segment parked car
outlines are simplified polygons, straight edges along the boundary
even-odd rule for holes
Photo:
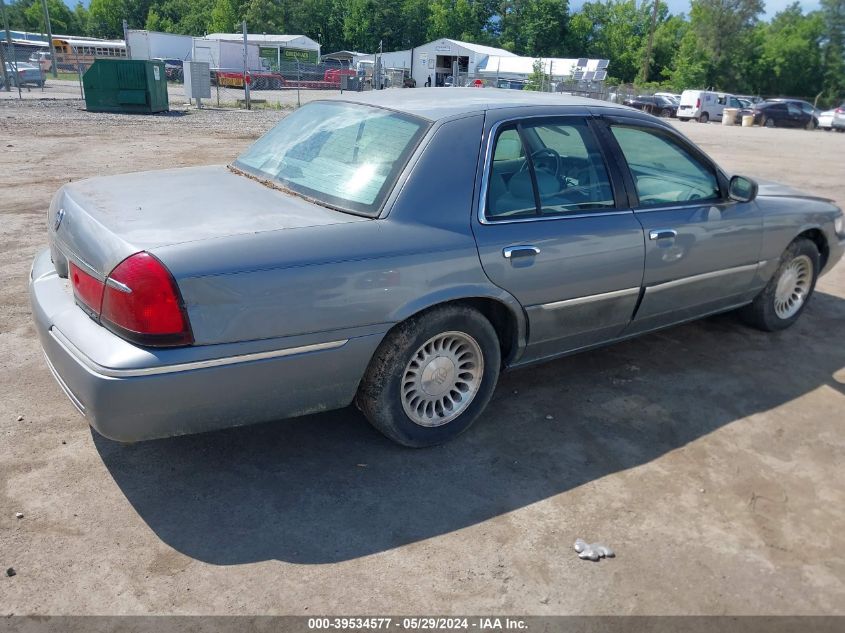
[[[38,66],[23,62],[6,62],[5,64],[10,86],[35,86],[42,87],[45,83],[45,78],[44,74]],[[4,86],[2,74],[0,72],[0,87]]]
[[[715,313],[738,309],[749,323],[768,332],[789,328],[807,307],[817,279],[842,257],[845,241],[842,211],[827,199],[726,172],[664,120],[608,102],[527,91],[488,91],[459,87],[448,91],[391,91],[358,93],[312,102],[288,115],[228,166],[207,166],[101,177],[65,184],[54,196],[47,215],[49,248],[35,257],[30,284],[32,313],[48,364],[67,395],[99,433],[124,442],[279,419],[356,404],[377,429],[402,445],[427,446],[454,438],[481,415],[493,394],[500,371],[554,358]]]
[[[838,132],[845,132],[845,102],[837,108],[834,111],[832,122],[832,129]]]
[[[664,92],[656,92],[653,96],[659,96],[666,97],[680,104],[681,94],[672,93]]]
[[[184,82],[184,60],[173,58],[157,58],[165,64],[165,75],[168,81],[179,82],[179,83]]]
[[[675,117],[679,106],[673,102],[671,98],[657,95],[652,96],[648,95],[642,95],[624,101],[623,104],[661,117]]]
[[[790,103],[798,106],[801,110],[812,117],[813,126],[812,130],[818,127],[818,120],[821,114],[821,110],[817,108],[813,105],[806,101],[797,99],[779,98],[773,98],[768,101]]]
[[[29,62],[34,65],[39,66],[44,73],[50,72],[52,68],[52,59],[49,51],[36,51],[31,54],[29,58]]]
[[[832,128],[832,124],[835,112],[835,109],[832,109],[821,112],[818,118],[818,124],[819,128],[829,132]]]
[[[737,98],[730,94],[717,92],[698,90],[686,90],[682,93],[680,105],[677,112],[677,118],[682,121],[693,119],[699,122],[706,123],[710,121],[721,121],[725,107],[741,109],[741,105]]]
[[[794,127],[812,130],[818,127],[818,120],[813,112],[801,107],[800,103],[790,100],[768,100],[756,104],[751,110],[743,110],[743,114],[753,114],[755,123],[765,127]]]
[[[522,80],[504,79],[499,79],[497,82],[497,87],[501,89],[523,90],[527,81]]]

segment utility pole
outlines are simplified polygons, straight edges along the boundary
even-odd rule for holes
[[[132,59],[132,55],[128,38],[128,23],[125,18],[122,22],[123,33],[124,37],[124,43],[126,50],[126,55],[127,59]]]
[[[248,48],[247,25],[245,19],[242,23],[243,41],[243,76],[245,95],[245,105],[247,110],[251,110],[250,95],[250,90],[248,70]]]
[[[3,88],[8,92],[10,92],[10,88],[6,66],[5,53],[4,47],[0,43],[0,65],[2,68]],[[2,18],[5,25],[6,21],[6,13],[4,0],[0,0],[0,10],[2,13]]]
[[[44,15],[48,39],[51,58],[51,72],[54,79],[57,78],[57,70],[56,65],[55,50],[52,33],[51,24],[47,2],[47,0],[42,0],[42,4]]]
[[[8,18],[4,1],[0,0],[0,11],[2,11],[2,15],[7,43],[12,57],[12,62],[19,96],[22,100],[20,81],[17,81],[18,73],[17,61],[14,49],[14,45],[11,38],[8,22]],[[9,79],[6,70],[5,61],[3,67],[3,71],[6,89],[10,92]]]
[[[641,73],[643,83],[648,81],[653,43],[654,36],[659,7],[659,0],[654,0],[654,4],[648,40]]]

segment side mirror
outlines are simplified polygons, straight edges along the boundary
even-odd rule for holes
[[[758,191],[758,185],[754,180],[740,175],[735,175],[730,179],[728,195],[730,199],[739,202],[751,202],[756,198]]]

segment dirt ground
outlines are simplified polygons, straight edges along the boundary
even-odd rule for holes
[[[812,302],[796,327],[774,336],[745,328],[728,314],[503,376],[487,413],[471,431],[447,446],[417,452],[397,447],[372,430],[354,409],[210,434],[123,446],[93,434],[54,382],[43,360],[30,319],[26,287],[30,261],[45,244],[45,212],[51,195],[62,183],[92,175],[228,161],[284,113],[216,111],[156,117],[94,115],[78,111],[79,102],[1,101],[0,106],[0,253],[0,567],[18,572],[0,577],[0,614],[493,614],[845,614],[845,263],[821,280]],[[842,161],[845,135],[775,129],[744,129],[689,123],[678,126],[728,169],[794,185],[845,203]],[[578,560],[571,545],[576,538],[607,543],[618,552],[614,559],[593,563]]]

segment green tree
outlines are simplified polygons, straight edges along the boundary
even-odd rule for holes
[[[564,55],[568,49],[568,41],[569,21],[567,0],[511,0],[503,3],[501,10],[500,31],[500,45],[519,54],[555,57]]]
[[[123,38],[122,21],[126,19],[129,27],[134,29],[143,28],[147,21],[151,0],[91,0],[88,10],[88,31],[93,36],[109,38]]]
[[[845,0],[821,0],[822,12],[825,25],[822,53],[823,75],[823,86],[827,103],[839,104],[845,95]]]
[[[348,46],[356,50],[367,52],[373,52],[378,50],[381,41],[384,51],[399,50],[404,39],[404,31],[402,5],[396,2],[385,2],[381,0],[348,0],[344,17],[343,30],[344,38]]]
[[[674,60],[672,67],[664,72],[664,76],[668,76],[671,85],[677,92],[686,89],[706,86],[708,81],[709,65],[707,58],[707,52],[700,46],[699,37],[689,28],[681,39],[679,48]]]
[[[549,76],[545,71],[543,59],[535,59],[532,66],[532,72],[528,77],[524,86],[524,90],[533,91],[541,91],[549,82]]]
[[[570,55],[609,59],[612,75],[624,82],[633,82],[641,68],[644,55],[644,48],[651,21],[650,5],[642,4],[638,7],[630,0],[608,0],[604,2],[586,2],[580,12],[572,16],[569,26]]]
[[[232,0],[216,0],[211,10],[210,19],[208,25],[208,32],[215,33],[230,33],[236,31],[239,20],[236,3]]]
[[[434,0],[429,3],[429,14],[427,34],[427,39],[432,40],[444,37],[460,40],[479,42],[483,42],[490,39],[487,32],[494,9],[492,4],[476,0]]]
[[[242,14],[247,23],[248,31],[255,33],[270,33],[279,34],[286,33],[287,17],[286,3],[275,0],[248,0],[242,6]]]
[[[149,9],[145,26],[149,30],[197,36],[201,36],[207,33],[214,0],[164,0],[158,2]]]
[[[73,34],[86,35],[90,35],[89,28],[89,13],[87,7],[80,1],[78,1],[74,8],[75,19],[79,29],[78,33]]]
[[[763,0],[691,0],[690,28],[697,40],[696,47],[701,59],[687,61],[697,66],[701,64],[705,70],[704,85],[733,90],[747,84],[747,78],[740,75],[745,65],[741,62],[747,50],[743,45],[751,36],[763,10]]]
[[[764,94],[802,96],[812,99],[822,88],[822,58],[821,43],[824,33],[824,22],[820,13],[804,14],[797,2],[775,16],[770,23],[761,27],[761,54],[757,63],[760,74],[758,80],[758,91]]]

